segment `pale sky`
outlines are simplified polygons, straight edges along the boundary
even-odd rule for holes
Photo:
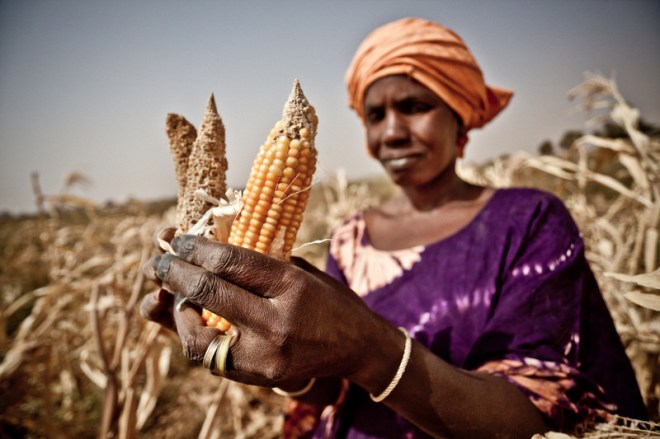
[[[479,62],[489,84],[512,89],[516,93],[508,109],[482,130],[473,131],[465,159],[477,162],[519,150],[534,152],[543,140],[557,142],[568,128],[583,128],[583,119],[566,98],[567,91],[581,83],[585,70],[616,76],[622,94],[652,123],[660,124],[660,0],[398,0],[159,1],[39,0],[0,0],[0,211],[27,212],[35,210],[29,173],[39,171],[44,193],[59,193],[66,173],[73,171],[85,173],[93,185],[76,193],[100,203],[110,200],[121,202],[130,197],[145,200],[176,196],[176,183],[163,123],[168,112],[180,113],[198,127],[209,95],[213,92],[226,129],[229,167],[228,185],[243,187],[257,149],[280,115],[294,79],[298,78],[320,121],[316,145],[320,152],[318,180],[342,168],[353,178],[379,175],[381,169],[366,156],[360,121],[347,107],[343,76],[358,44],[375,26],[410,15],[438,21],[461,35]]]

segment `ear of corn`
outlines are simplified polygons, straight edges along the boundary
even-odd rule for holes
[[[243,197],[243,206],[232,226],[229,239],[229,243],[250,249],[282,259],[288,259],[296,237],[309,196],[309,190],[316,163],[317,154],[314,145],[317,123],[315,111],[304,95],[297,80],[285,106],[282,120],[277,122],[257,154],[251,172]]]
[[[288,260],[297,235],[309,197],[309,190],[316,165],[317,153],[314,143],[318,121],[315,110],[309,103],[303,93],[297,79],[284,109],[282,119],[276,123],[255,158],[243,197],[243,206],[231,227],[229,239],[229,243],[253,250],[279,259]],[[226,330],[229,323],[224,319],[204,309],[202,316],[209,326],[214,326],[221,330]]]

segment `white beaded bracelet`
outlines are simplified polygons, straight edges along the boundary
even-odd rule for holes
[[[287,397],[295,397],[303,395],[309,392],[316,382],[316,378],[311,378],[309,382],[301,389],[296,391],[288,392],[276,387],[272,388],[273,392],[279,395]]]
[[[397,328],[404,334],[405,338],[404,352],[398,369],[392,380],[382,393],[376,396],[370,393],[371,399],[375,402],[380,402],[387,398],[398,384],[405,371],[411,355],[412,341],[406,329],[402,327]]]

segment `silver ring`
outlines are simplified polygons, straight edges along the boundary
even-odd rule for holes
[[[180,312],[182,310],[182,306],[189,301],[187,297],[181,293],[176,293],[175,295],[174,302],[174,306],[176,310]]]
[[[222,341],[223,335],[217,335],[211,342],[207,348],[203,360],[202,364],[204,368],[210,369],[212,374],[214,372],[213,367],[214,360],[218,347]]]

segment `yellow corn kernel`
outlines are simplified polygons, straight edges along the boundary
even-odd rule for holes
[[[204,309],[202,311],[202,317],[205,321],[208,326],[213,326],[220,330],[220,331],[225,332],[229,330],[232,325],[225,319],[212,313],[211,311]]]

